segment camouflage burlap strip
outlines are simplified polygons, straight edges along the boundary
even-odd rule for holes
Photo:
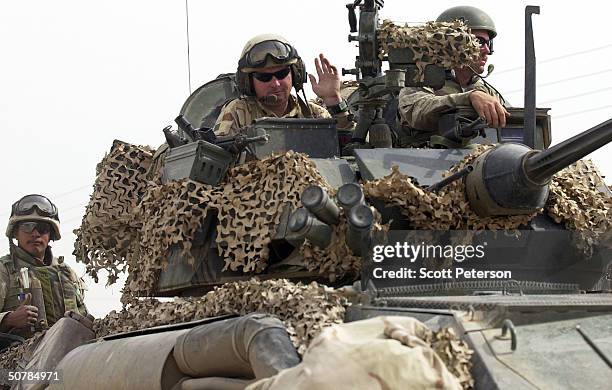
[[[413,81],[423,81],[425,67],[430,64],[436,64],[445,69],[452,69],[472,64],[480,55],[480,46],[475,36],[470,33],[470,29],[461,21],[447,22],[428,22],[424,25],[412,27],[404,26],[399,26],[388,20],[384,20],[378,31],[379,57],[381,59],[388,54],[390,48],[410,48],[414,54],[414,60],[419,70],[418,79]]]
[[[162,302],[152,299],[136,300],[119,312],[112,311],[105,318],[95,321],[94,329],[98,337],[116,333],[136,330],[156,326],[185,322],[226,314],[237,314],[241,315],[256,312],[274,315],[284,322],[291,339],[299,352],[303,353],[310,342],[324,327],[343,321],[347,300],[339,293],[315,282],[309,284],[293,283],[284,279],[260,281],[256,279],[245,281],[228,283],[216,288],[202,297],[176,299],[171,302]]]
[[[147,187],[145,175],[151,162],[153,151],[147,146],[136,146],[115,140],[109,152],[97,166],[96,171],[97,176],[92,194],[80,227],[73,232],[77,236],[73,253],[78,261],[85,263],[87,272],[94,280],[98,280],[97,272],[101,269],[109,271],[108,284],[112,284],[117,278],[118,273],[124,271],[137,244],[137,231],[139,227],[138,221],[133,218],[133,209],[143,195]]]

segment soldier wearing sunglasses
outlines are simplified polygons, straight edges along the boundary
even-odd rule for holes
[[[337,120],[339,129],[352,129],[353,123],[349,118],[348,107],[340,94],[340,77],[337,69],[321,54],[315,61],[317,76],[307,75],[304,63],[293,46],[281,36],[270,34],[263,34],[255,37],[248,41],[241,54],[236,75],[236,79],[241,97],[228,103],[221,112],[214,129],[217,135],[234,135],[240,129],[249,125],[256,119],[263,117],[296,118],[327,118],[334,116]],[[309,77],[313,91],[325,104],[326,109],[302,98],[298,95]],[[296,89],[296,95],[291,94],[292,89]]]
[[[46,329],[62,318],[67,310],[82,316],[88,315],[83,300],[83,284],[72,269],[63,262],[63,258],[53,257],[49,241],[61,239],[58,211],[55,205],[45,196],[32,194],[23,197],[13,204],[6,232],[9,239],[10,253],[0,259],[0,332],[9,333],[28,338],[35,331]]]
[[[435,91],[429,88],[418,88],[406,87],[400,92],[398,111],[402,125],[400,129],[399,140],[400,146],[405,147],[409,146],[418,147],[423,146],[437,130],[439,117],[442,112],[447,111],[458,106],[472,106],[479,116],[485,119],[489,126],[496,128],[505,126],[508,113],[504,106],[506,102],[498,92],[480,76],[484,71],[489,55],[493,53],[493,39],[497,34],[494,23],[489,15],[475,7],[465,6],[457,6],[444,11],[435,21],[440,22],[449,22],[459,19],[465,22],[480,44],[480,58],[470,66],[462,68],[454,69],[447,73],[447,79],[443,88]]]

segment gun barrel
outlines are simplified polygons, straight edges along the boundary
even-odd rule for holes
[[[532,154],[527,157],[524,164],[524,172],[528,179],[536,183],[544,184],[556,173],[587,155],[612,141],[612,118],[563,142],[544,151]]]
[[[365,204],[365,200],[363,190],[359,184],[355,183],[347,183],[340,187],[337,192],[336,197],[338,201],[339,206],[347,213],[355,206],[361,204]]]
[[[307,239],[316,246],[322,249],[326,248],[331,243],[332,228],[312,215],[307,209],[302,207],[297,209],[290,215],[288,223],[289,233],[286,239],[295,246],[300,246],[304,239]]]
[[[180,114],[175,118],[175,122],[179,127],[180,129],[184,131],[191,140],[195,141],[197,138],[196,134],[196,130],[193,126],[186,118],[184,115]]]
[[[426,188],[426,190],[432,192],[436,192],[442,188],[455,181],[464,177],[468,174],[474,170],[473,165],[468,165],[456,173],[455,173],[432,185]]]
[[[345,242],[354,254],[361,257],[364,253],[363,249],[369,247],[371,243],[371,231],[374,221],[374,215],[371,209],[367,206],[363,204],[358,204],[351,208],[347,215],[348,228],[346,232]]]
[[[304,189],[300,198],[303,205],[320,220],[329,225],[337,225],[339,221],[340,210],[336,204],[331,200],[323,187],[316,185],[311,185]]]

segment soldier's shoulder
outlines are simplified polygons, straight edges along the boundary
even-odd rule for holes
[[[242,96],[231,100],[224,105],[222,112],[225,112],[239,110],[248,110],[252,103],[250,98]]]
[[[77,274],[74,270],[74,269],[64,262],[62,257],[61,262],[56,260],[60,260],[58,259],[54,259],[57,267],[62,270],[68,275],[71,280],[76,281],[79,279]]]
[[[7,254],[1,257],[0,258],[0,279],[2,279],[6,278],[9,273],[11,272],[9,266],[12,262],[12,258],[10,254]]]
[[[433,89],[426,87],[405,87],[400,90],[398,98],[400,102],[400,104],[405,105],[410,105],[423,98],[431,96],[435,96],[435,93]]]
[[[10,253],[5,255],[1,257],[0,258],[0,266],[4,267],[10,262],[12,262],[12,258],[10,254]]]
[[[418,93],[422,93],[433,94],[436,92],[431,88],[427,87],[405,87],[400,90],[400,96],[405,95],[410,95]]]

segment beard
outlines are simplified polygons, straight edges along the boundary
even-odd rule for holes
[[[287,105],[289,96],[283,90],[278,92],[273,92],[265,96],[258,98],[258,99],[263,105],[275,108],[282,107]]]

